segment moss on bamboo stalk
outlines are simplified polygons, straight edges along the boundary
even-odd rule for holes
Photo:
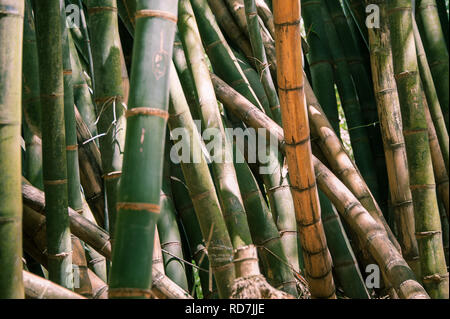
[[[66,142],[65,137],[64,110],[64,95],[62,49],[60,5],[60,1],[50,1],[48,2],[39,2],[36,7],[37,46],[38,45],[40,89],[41,93],[42,142],[44,186],[46,202],[48,255],[49,259],[49,279],[69,289],[73,289],[73,282],[69,218],[67,211],[68,203]]]
[[[424,106],[421,93],[420,80],[413,33],[411,1],[405,0],[386,1],[386,14],[384,18],[388,18],[390,24],[394,71],[397,84],[402,115],[403,132],[408,160],[410,184],[415,215],[415,229],[421,264],[422,280],[428,292],[432,298],[448,298],[448,277],[442,244],[440,219],[435,189],[435,184],[427,130],[427,125]]]
[[[121,75],[120,50],[116,41],[116,35],[118,31],[116,5],[116,0],[88,0],[87,5],[90,30],[95,79],[94,100],[98,120],[97,129],[99,134],[103,134],[99,140],[107,199],[109,224],[113,236],[116,213],[117,188],[122,168],[122,153],[124,149],[125,125],[124,108],[122,104],[123,98],[123,92]]]
[[[328,250],[325,236],[320,216],[320,208],[313,168],[309,129],[308,116],[303,88],[304,82],[302,68],[300,26],[300,2],[283,3],[278,0],[273,6],[275,23],[277,58],[278,66],[277,75],[280,101],[281,105],[283,129],[286,141],[286,155],[290,176],[291,188],[304,256],[306,277],[310,287],[312,297],[319,298],[335,298],[335,287],[331,272],[331,257]]]
[[[0,299],[11,299],[24,298],[24,289],[22,280],[22,204],[20,198],[19,186],[21,177],[21,156],[20,137],[22,82],[21,78],[22,58],[22,46],[24,22],[24,1],[10,0],[0,0],[0,41],[1,45],[0,54],[0,178],[0,195],[2,202],[0,209]]]
[[[155,227],[160,211],[159,203],[162,178],[162,165],[164,156],[165,134],[169,94],[169,69],[175,32],[178,0],[161,2],[149,0],[137,1],[135,38],[133,50],[133,63],[131,73],[130,94],[127,113],[127,130],[124,154],[123,171],[117,203],[116,241],[113,252],[109,296],[113,298],[144,298],[149,296],[152,276],[152,255]]]
[[[420,278],[420,270],[419,253],[414,228],[414,209],[411,192],[409,188],[409,174],[407,157],[401,123],[401,111],[392,62],[392,51],[388,21],[382,19],[380,29],[371,28],[368,33],[371,58],[372,76],[384,146],[389,183],[389,188],[392,208],[398,232],[398,239],[401,246],[403,256],[418,278]],[[386,6],[381,6],[380,11],[384,12]]]

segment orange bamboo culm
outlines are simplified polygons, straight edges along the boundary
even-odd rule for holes
[[[277,78],[285,141],[285,149],[290,176],[291,190],[293,196],[298,227],[304,256],[306,277],[308,281],[311,294],[313,298],[335,298],[335,288],[332,273],[332,262],[327,246],[326,239],[321,219],[320,208],[313,165],[310,138],[310,133],[305,96],[303,89],[303,76],[300,25],[300,0],[274,0],[273,9],[275,27],[277,70]]]

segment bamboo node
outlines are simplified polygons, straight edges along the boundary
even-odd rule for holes
[[[279,90],[287,92],[292,91],[299,91],[303,90],[304,86],[302,85],[298,86],[288,88],[284,88],[280,86],[278,88]]]
[[[136,108],[128,109],[126,112],[125,117],[127,118],[138,115],[155,116],[162,118],[165,120],[167,120],[170,114],[166,111],[161,109],[148,107],[134,107]]]
[[[140,211],[147,211],[153,213],[160,213],[160,208],[159,204],[145,203],[124,202],[118,202],[116,205],[117,209]]]
[[[417,239],[429,237],[436,235],[441,234],[441,231],[439,230],[435,230],[437,231],[428,231],[420,232],[416,232],[415,235]]]
[[[56,260],[60,260],[65,258],[71,255],[72,253],[72,251],[59,253],[57,254],[49,254],[47,250],[46,254],[47,258]]]
[[[76,145],[66,145],[66,151],[74,151],[78,149],[78,144],[74,144]]]
[[[153,293],[149,289],[129,288],[110,288],[108,292],[108,294],[109,298],[134,297],[143,297],[150,298],[154,297]]]
[[[0,8],[0,15],[9,16],[15,16],[20,18],[21,19],[25,18],[24,17],[18,10],[9,10],[5,8]]]
[[[448,280],[449,275],[448,271],[447,273],[442,275],[443,274],[435,274],[423,277],[423,282],[426,283],[438,283],[443,281]]]
[[[156,17],[164,19],[172,22],[177,23],[177,16],[172,14],[168,12],[158,10],[142,9],[144,10],[140,10],[136,11],[135,16],[135,20],[141,18],[149,18]]]
[[[294,147],[305,144],[309,142],[310,142],[310,137],[308,134],[307,138],[301,140],[296,142],[297,141],[294,141],[290,143],[289,144],[286,140],[285,142],[286,147],[287,146]]]
[[[102,175],[102,177],[104,180],[108,180],[118,178],[121,176],[122,172],[120,171],[112,171],[114,172],[110,172]]]
[[[65,184],[67,183],[67,179],[62,179],[58,180],[45,180],[43,181],[44,185],[58,185]]]

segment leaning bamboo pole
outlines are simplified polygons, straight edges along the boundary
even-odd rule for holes
[[[48,251],[49,261],[49,279],[69,289],[73,288],[73,282],[70,233],[67,209],[68,205],[66,145],[65,139],[63,67],[62,55],[60,1],[49,1],[36,3],[36,21],[41,99],[43,170],[45,195],[47,204],[46,211]]]
[[[403,256],[418,278],[420,278],[420,268],[419,253],[414,228],[414,209],[411,192],[409,188],[409,178],[407,156],[402,132],[400,104],[397,91],[392,63],[392,55],[388,22],[383,20],[379,29],[371,28],[368,33],[371,58],[372,75],[384,147],[391,199],[391,204],[398,231],[398,237]],[[379,10],[385,10],[384,5]]]
[[[312,297],[321,298],[335,298],[335,289],[331,271],[331,257],[328,250],[325,236],[320,216],[320,207],[313,168],[309,130],[308,116],[303,88],[303,80],[300,31],[300,1],[292,1],[286,4],[278,0],[273,4],[276,38],[276,49],[278,66],[277,71],[278,86],[282,115],[283,129],[286,139],[286,155],[290,174],[291,190],[293,196],[298,226],[304,255],[306,276],[310,287]]]
[[[422,99],[415,45],[413,34],[411,1],[405,0],[386,1],[387,8],[385,18],[389,19],[391,34],[391,41],[393,56],[394,73],[396,78],[402,116],[403,131],[409,167],[410,185],[415,214],[415,228],[419,249],[422,277],[425,287],[432,298],[448,298],[448,278],[441,236],[441,225],[435,189],[435,183],[427,131],[427,125],[424,105]]]
[[[445,120],[446,120],[447,130],[449,130],[449,56],[436,5],[436,0],[416,0],[416,14],[418,21],[417,21],[429,63],[436,90]]]
[[[449,173],[449,137],[441,107],[438,98],[435,85],[432,76],[430,68],[420,34],[415,19],[413,19],[413,29],[419,66],[420,76],[426,98],[426,100],[435,129],[440,148],[442,152],[447,174]]]
[[[137,1],[135,37],[133,52],[133,62],[131,74],[130,97],[126,114],[127,120],[127,130],[124,153],[123,169],[117,203],[117,216],[115,228],[117,237],[113,251],[109,294],[109,298],[144,298],[149,295],[152,275],[152,255],[155,227],[160,211],[160,194],[162,178],[162,166],[164,154],[165,129],[168,116],[169,82],[169,69],[177,17],[177,0],[162,2],[148,0]]]
[[[30,299],[86,299],[86,298],[72,291],[43,278],[26,271],[23,271],[23,284],[25,288],[25,295]]]
[[[370,214],[363,206],[352,192],[324,165],[313,155],[314,168],[319,187],[337,208],[341,216],[355,233],[367,244],[367,249],[376,261],[389,282],[392,284],[400,298],[408,299],[429,298],[428,294],[417,281],[414,274],[397,249],[387,235],[386,231],[381,226]],[[233,94],[234,98],[224,105],[244,121],[247,125],[256,129],[260,128],[264,128],[278,139],[280,149],[285,144],[283,132],[282,128],[255,107],[243,97],[231,88],[227,91]]]
[[[6,0],[0,0],[0,7],[0,132],[0,197],[2,201],[0,212],[0,298],[24,298],[24,290],[22,280],[22,236],[21,229],[22,207],[19,194],[21,167],[21,151],[20,142],[22,81],[20,71],[22,67],[22,47],[24,20],[24,1]]]
[[[198,220],[203,237],[206,241],[206,250],[208,253],[209,264],[214,275],[220,298],[228,298],[231,294],[231,288],[235,275],[233,264],[232,245],[225,223],[216,190],[204,156],[201,149],[201,140],[189,111],[189,107],[184,96],[179,80],[176,76],[176,70],[172,68],[170,89],[169,122],[169,126],[172,131],[177,128],[184,128],[188,139],[178,141],[180,136],[174,136],[176,143],[189,143],[188,147],[190,156],[188,161],[180,161],[186,183]],[[182,13],[181,6],[180,7],[180,13]]]
[[[275,86],[270,72],[267,58],[261,34],[261,30],[259,22],[255,0],[244,0],[246,19],[249,37],[253,53],[252,57],[255,61],[256,66],[268,100],[270,108],[274,117],[275,122],[281,125],[281,119],[280,104]]]
[[[109,227],[113,236],[115,219],[117,214],[116,210],[117,188],[122,169],[122,153],[124,148],[125,126],[124,108],[122,104],[123,98],[123,92],[121,75],[120,50],[117,46],[115,33],[118,33],[116,5],[116,0],[87,0],[87,8],[90,30],[95,79],[94,84],[94,102],[96,106],[98,134],[102,134],[99,139],[103,172],[103,176],[107,197],[107,209],[109,221]]]

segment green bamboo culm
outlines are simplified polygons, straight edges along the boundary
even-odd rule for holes
[[[181,237],[177,222],[177,214],[176,210],[170,182],[170,164],[168,161],[170,160],[168,150],[172,143],[166,142],[166,152],[163,166],[162,189],[161,187],[160,202],[161,211],[157,223],[157,227],[160,240],[164,264],[165,274],[180,287],[187,291],[188,287],[185,265],[183,261],[183,255]]]
[[[449,56],[448,51],[444,37],[435,0],[416,0],[416,12],[417,22],[425,49],[439,100],[447,127],[449,131]]]
[[[318,190],[319,197],[321,208],[321,215],[329,249],[333,260],[334,271],[338,281],[342,287],[346,296],[357,299],[370,299],[370,296],[365,284],[364,280],[359,269],[358,263],[352,249],[339,215],[336,209],[322,191]]]
[[[420,76],[427,102],[436,132],[440,148],[441,149],[447,173],[449,173],[449,137],[441,107],[438,98],[435,85],[432,76],[430,68],[419,31],[415,19],[413,19],[413,27],[420,74]]]
[[[280,104],[275,86],[270,72],[267,58],[262,38],[261,36],[260,23],[258,19],[257,9],[255,0],[245,0],[244,3],[248,32],[253,53],[253,58],[257,67],[258,72],[265,91],[274,120],[277,124],[281,125],[281,115]]]
[[[437,1],[436,3],[440,21],[445,41],[446,41],[447,49],[449,49],[449,19],[446,2],[445,0],[443,1]]]
[[[22,84],[21,74],[22,64],[22,47],[24,20],[24,1],[10,0],[0,0],[0,135],[0,188],[0,196],[2,203],[0,210],[0,299],[13,299],[24,298],[24,291],[22,275],[22,218],[21,179],[21,150],[20,143]]]
[[[58,0],[42,1],[36,3],[36,23],[39,64],[39,71],[41,99],[43,175],[46,207],[47,248],[49,279],[54,282],[68,289],[73,289],[72,254],[69,224],[68,204],[67,165],[64,114],[64,89],[60,5]]]
[[[307,40],[309,45],[309,50],[307,57],[309,63],[311,75],[311,83],[318,100],[325,112],[329,121],[333,128],[337,136],[340,136],[340,124],[334,84],[333,65],[327,41],[324,37],[325,31],[323,23],[318,23],[315,16],[319,14],[321,5],[318,1],[302,1],[302,16],[304,20]]]
[[[438,206],[435,189],[435,184],[427,130],[427,124],[425,116],[425,111],[422,99],[418,66],[413,33],[411,1],[406,0],[393,0],[384,2],[387,6],[387,13],[390,25],[394,69],[398,90],[402,115],[403,131],[409,167],[410,185],[414,207],[416,236],[419,248],[423,284],[431,298],[448,298],[449,294],[448,283],[448,278],[442,242],[441,226]]]
[[[206,0],[191,0],[192,7],[197,23],[201,38],[206,52],[212,65],[214,72],[223,78],[239,92],[262,110],[262,106],[252,89],[231,49],[227,43]]]
[[[118,25],[116,7],[116,0],[87,0],[87,9],[89,20],[95,79],[94,96],[94,102],[96,106],[97,120],[97,125],[103,172],[103,176],[107,197],[107,209],[109,220],[109,231],[114,238],[114,227],[116,215],[116,206],[118,182],[122,171],[122,155],[124,150],[125,132],[125,125],[124,108],[122,104],[123,98],[123,92],[121,74],[120,49],[115,41],[118,30]]]
[[[370,75],[370,71],[364,63],[364,59],[360,50],[353,38],[349,35],[351,31],[341,6],[339,2],[334,0],[324,0],[328,9],[339,38],[341,42],[345,57],[352,77],[360,104],[364,122],[367,128],[370,144],[374,159],[378,184],[380,190],[378,194],[378,203],[383,213],[387,216],[388,212],[388,192],[381,191],[388,188],[388,183],[387,172],[382,140],[379,123],[376,102]]]
[[[123,168],[117,205],[116,239],[113,250],[109,294],[110,298],[149,298],[152,279],[152,257],[155,227],[160,211],[160,194],[162,178],[166,123],[168,118],[169,86],[169,70],[177,18],[178,0],[165,1],[141,0],[137,1],[135,38],[133,50],[133,61],[130,86],[129,107],[126,114],[127,120],[127,129],[124,156]]]
[[[31,4],[29,0],[25,2],[25,11],[23,35],[23,57],[22,80],[22,105],[23,119],[26,124],[32,133],[40,137],[41,135],[41,122],[40,99],[39,74],[39,66],[37,49],[35,23],[33,17]]]
[[[189,157],[180,161],[187,188],[192,201],[204,241],[203,245],[207,250],[210,268],[214,276],[220,298],[229,298],[235,275],[233,264],[233,249],[230,237],[228,233],[215,187],[205,158],[202,151],[201,138],[189,111],[189,106],[184,96],[180,81],[176,75],[175,67],[172,67],[170,79],[170,102],[169,109],[170,117],[168,123],[173,135],[175,145],[187,147]],[[197,246],[192,252],[202,254],[203,246]],[[184,211],[179,209],[183,220],[188,217],[184,215]],[[184,133],[176,134],[176,128],[182,129]],[[182,16],[182,2],[180,2],[180,19]],[[197,260],[200,266],[206,265]],[[194,242],[200,239],[191,238]],[[182,134],[187,135],[182,140]],[[206,286],[203,282],[202,287]]]
[[[379,189],[373,154],[370,144],[369,134],[363,118],[360,101],[358,98],[355,85],[352,79],[350,69],[345,57],[345,53],[330,15],[326,6],[325,0],[321,0],[320,9],[321,7],[321,17],[316,18],[316,23],[323,23],[326,27],[326,33],[321,36],[329,41],[328,42],[335,71],[336,84],[342,104],[348,126],[348,130],[357,166],[377,202],[379,202]]]
[[[176,164],[171,161],[170,174],[171,172],[171,185],[174,196],[176,199],[175,204],[184,229],[186,233],[191,254],[191,258],[195,261],[196,265],[201,268],[198,273],[200,280],[200,284],[204,299],[213,299],[218,297],[214,276],[209,274],[209,260],[201,230],[196,214],[194,206],[189,194],[187,186],[184,178],[182,169],[180,164]],[[174,118],[169,120],[169,127],[177,126],[179,122]],[[173,109],[177,108],[178,105],[173,107],[169,105],[169,113]],[[193,118],[185,114],[186,118]],[[181,116],[179,120],[183,120]]]
[[[74,96],[72,75],[71,58],[70,53],[68,29],[66,24],[65,5],[64,0],[60,0],[60,6],[62,46],[63,70],[64,92],[64,114],[65,128],[66,150],[67,166],[68,188],[68,205],[76,211],[81,213],[83,208],[80,187],[80,180],[78,158],[78,150],[74,104]]]

